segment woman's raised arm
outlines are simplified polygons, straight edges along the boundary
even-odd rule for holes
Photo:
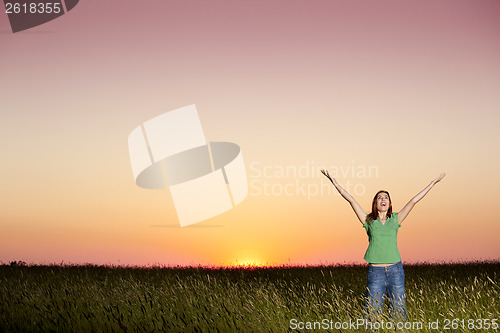
[[[442,179],[444,178],[446,174],[442,173],[435,179],[426,187],[408,202],[404,207],[398,214],[399,220],[400,225],[415,205],[418,202],[429,192],[432,187]]]
[[[342,196],[344,198],[348,201],[356,214],[359,220],[362,224],[364,224],[366,220],[366,214],[354,198],[344,189],[338,184],[334,178],[330,177],[330,176],[327,170],[321,170],[321,171],[332,183],[338,191]]]

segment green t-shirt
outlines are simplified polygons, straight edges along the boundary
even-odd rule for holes
[[[365,260],[370,263],[396,263],[402,260],[401,259],[397,245],[397,233],[400,226],[401,226],[398,220],[398,213],[392,213],[392,216],[386,220],[385,224],[382,224],[379,218],[372,220],[371,225],[365,222],[363,225],[367,232],[369,240],[369,245],[364,257]]]

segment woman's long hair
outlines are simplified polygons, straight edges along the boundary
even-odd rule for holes
[[[387,212],[387,216],[389,219],[392,215],[392,201],[388,192],[384,190],[379,190],[376,194],[373,199],[372,204],[372,209],[371,213],[367,215],[366,221],[369,225],[370,224],[375,220],[378,218],[377,202],[377,198],[380,193],[384,193],[388,195],[389,201],[389,207]]]

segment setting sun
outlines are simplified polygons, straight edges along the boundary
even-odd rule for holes
[[[233,267],[248,268],[257,267],[262,267],[269,266],[262,261],[256,258],[246,258],[241,260],[237,260],[229,266]]]

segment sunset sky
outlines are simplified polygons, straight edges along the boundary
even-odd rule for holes
[[[382,188],[390,192],[396,212],[443,171],[448,174],[414,209],[399,230],[398,243],[403,263],[500,259],[500,219],[498,215],[500,179],[500,0],[363,0],[276,0],[110,1],[84,0],[64,16],[30,30],[12,34],[5,11],[0,12],[0,115],[0,175],[0,264],[16,260],[39,264],[57,263],[139,265],[190,265],[362,263],[369,239],[348,203],[335,192],[318,170],[325,166],[368,212],[374,194]],[[129,158],[127,140],[130,131],[159,114],[195,103],[208,141],[232,141],[241,147],[248,177],[249,193],[245,200],[227,213],[181,229],[169,190],[146,190],[135,185]]]

